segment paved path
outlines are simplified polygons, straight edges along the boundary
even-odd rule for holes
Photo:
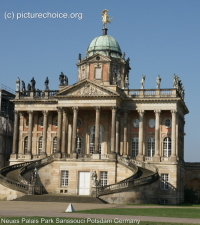
[[[200,219],[178,218],[160,217],[138,216],[116,215],[89,214],[79,213],[64,213],[70,203],[46,202],[34,202],[0,201],[0,218],[13,216],[18,217],[31,217],[35,216],[44,217],[49,217],[53,218],[56,217],[81,218],[85,218],[85,221],[90,220],[87,218],[105,219],[103,220],[110,219],[115,219],[119,221],[119,219],[125,220],[129,219],[134,220],[146,221],[159,222],[185,223],[194,224],[200,224]],[[76,211],[81,210],[97,209],[106,208],[160,208],[163,206],[132,206],[128,205],[106,204],[99,204],[77,203],[73,203],[73,206]]]

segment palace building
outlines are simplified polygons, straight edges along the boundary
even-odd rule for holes
[[[14,183],[17,191],[27,194],[44,193],[71,195],[88,195],[96,196],[110,203],[150,203],[177,204],[184,201],[184,185],[182,181],[184,177],[184,117],[188,112],[184,99],[184,89],[178,76],[174,75],[173,87],[169,89],[160,89],[161,77],[157,77],[155,89],[145,89],[145,76],[142,76],[140,89],[130,89],[129,85],[130,59],[126,58],[115,38],[109,35],[106,26],[103,27],[103,34],[93,39],[88,46],[86,55],[83,59],[80,53],[77,64],[78,72],[78,82],[72,85],[68,85],[68,77],[61,73],[59,77],[59,90],[49,90],[49,81],[46,77],[45,90],[37,90],[34,77],[26,90],[24,81],[17,80],[16,96],[13,102],[15,106],[13,146],[10,161],[10,170],[18,170],[18,180]],[[12,189],[12,184],[5,179],[3,184]],[[6,174],[6,170],[2,170],[0,174]]]

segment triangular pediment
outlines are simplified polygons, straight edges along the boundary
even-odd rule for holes
[[[85,79],[71,86],[66,87],[64,88],[55,95],[55,97],[116,97],[120,96],[120,94],[104,86],[99,84],[96,82]]]

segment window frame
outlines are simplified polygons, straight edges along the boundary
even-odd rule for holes
[[[160,175],[160,180],[161,178],[160,183],[160,189],[163,190],[169,190],[169,174],[163,173]]]
[[[60,187],[68,187],[69,183],[69,171],[67,170],[61,170],[60,175]]]

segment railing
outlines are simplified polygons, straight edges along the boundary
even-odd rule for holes
[[[182,97],[180,91],[176,89],[130,89],[129,91],[129,95],[132,97],[149,97],[147,98],[152,97]]]
[[[20,182],[27,185],[30,184],[30,180],[27,181],[23,176],[25,173],[35,168],[40,168],[38,167],[44,166],[50,163],[54,160],[52,156],[48,156],[48,157],[38,160],[29,162],[24,166],[20,169],[20,171],[18,179]]]
[[[38,99],[49,98],[53,98],[56,93],[57,95],[58,91],[59,90],[50,90],[44,91],[40,90],[37,90],[33,91],[24,91],[18,92],[19,94],[15,96],[19,96],[18,98],[22,99],[31,98],[37,99],[38,97]]]
[[[45,165],[53,161],[53,157],[50,156],[40,160],[21,163],[13,165],[0,169],[0,183],[5,186],[11,189],[20,191],[21,192],[28,194],[34,194],[36,192],[38,193],[40,189],[41,192],[42,188],[39,186],[31,185],[29,181],[25,180],[22,175],[26,173],[27,171],[32,169],[35,167],[40,167]],[[6,179],[5,174],[12,171],[12,170],[19,169],[17,168],[21,168],[19,173],[18,180],[19,181],[15,181],[9,178],[7,178]]]
[[[97,188],[97,196],[105,195],[123,191],[128,190],[136,186],[141,185],[147,184],[152,182],[156,181],[159,177],[157,170],[157,169],[155,166],[147,164],[148,163],[141,162],[131,159],[129,159],[118,156],[118,162],[126,166],[130,169],[136,173],[130,177],[119,182],[115,184],[98,187]],[[154,173],[148,176],[140,178],[136,178],[138,174],[138,170],[137,166],[138,166],[151,171],[154,172]]]

